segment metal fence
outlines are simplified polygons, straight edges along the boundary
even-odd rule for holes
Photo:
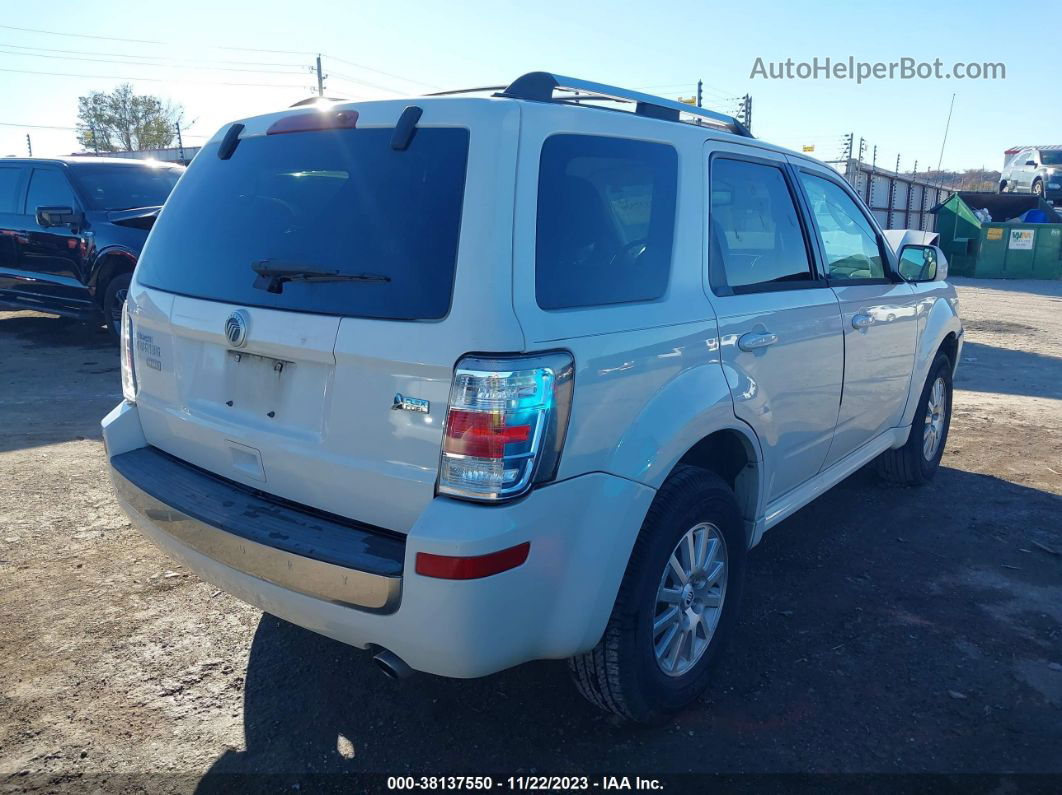
[[[852,158],[846,160],[833,163],[857,193],[862,197],[883,229],[915,229],[935,232],[936,216],[929,212],[931,208],[944,201],[952,194],[951,190],[919,179],[911,175],[905,175],[879,168]]]
[[[96,153],[91,151],[76,153],[81,155],[129,159],[149,159],[163,162],[176,163],[187,165],[202,147],[196,146],[185,146],[146,150],[111,152],[102,152]]]

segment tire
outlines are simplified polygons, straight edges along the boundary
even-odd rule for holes
[[[667,478],[650,507],[633,550],[610,618],[600,642],[590,651],[568,661],[576,687],[587,700],[602,709],[639,723],[658,724],[696,700],[707,686],[713,664],[734,629],[740,601],[748,544],[735,494],[719,476],[703,469],[681,465]],[[705,559],[701,566],[692,566],[694,574],[680,590],[670,587],[680,582],[669,565],[673,554],[681,556],[680,566],[684,566],[689,553],[677,551],[680,541],[686,551],[686,535],[694,533],[694,550]],[[675,651],[675,645],[664,646],[665,639],[677,636],[679,645],[672,673],[664,672],[671,656],[658,663],[657,647]],[[702,620],[688,635],[682,631],[691,611]],[[654,632],[654,624],[668,616],[673,608],[677,613],[661,632]],[[667,588],[668,602],[657,601]],[[699,539],[705,539],[702,553]],[[715,567],[722,560],[721,572]]]
[[[922,391],[908,440],[903,447],[887,451],[880,456],[877,463],[879,475],[887,481],[905,485],[922,485],[931,480],[937,472],[946,445],[952,410],[952,363],[946,354],[938,353]],[[941,384],[944,403],[943,410],[930,414],[930,400],[936,397],[934,391],[939,380]],[[930,425],[934,425],[935,442],[931,455],[926,455],[929,444]]]
[[[117,275],[110,280],[105,287],[102,305],[105,323],[115,342],[120,338],[122,310],[131,280],[131,273],[123,273]]]
[[[1039,178],[1033,181],[1032,188],[1032,193],[1040,198],[1044,198],[1044,188],[1042,180],[1041,181]]]

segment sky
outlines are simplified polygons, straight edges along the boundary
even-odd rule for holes
[[[814,155],[825,160],[839,158],[846,133],[867,141],[865,159],[893,169],[899,154],[901,170],[936,168],[1000,168],[1003,150],[1014,145],[1062,143],[1062,103],[1057,102],[1058,50],[1035,32],[1062,29],[1062,3],[1039,3],[1026,35],[999,35],[1017,16],[998,3],[891,0],[887,3],[757,0],[753,2],[526,2],[471,0],[455,3],[315,0],[311,3],[182,0],[170,5],[101,1],[0,2],[0,155],[25,155],[27,133],[38,157],[80,151],[73,133],[78,96],[130,81],[138,93],[153,93],[185,107],[185,145],[200,144],[230,120],[286,107],[317,89],[310,67],[321,52],[328,95],[357,99],[392,98],[451,88],[503,84],[528,71],[546,70],[676,98],[691,96],[702,79],[705,106],[732,113],[740,96],[751,94],[755,136],[794,149],[814,145]],[[1004,63],[1006,79],[836,79],[768,79],[752,74],[757,63],[809,62],[828,58],[836,62],[942,61],[942,75],[956,63]],[[954,111],[945,142],[945,130],[953,93]]]

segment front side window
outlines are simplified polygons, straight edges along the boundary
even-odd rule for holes
[[[725,287],[739,293],[753,287],[812,281],[811,262],[793,199],[782,170],[774,165],[722,158],[713,160],[710,176],[709,228],[711,251],[710,281],[715,292]]]
[[[663,295],[668,284],[674,234],[677,181],[677,152],[666,144],[596,136],[563,134],[549,137],[542,147],[539,180],[536,249],[536,299],[541,308],[551,310],[653,300]]]
[[[31,177],[26,206],[26,214],[34,215],[39,207],[51,206],[76,207],[74,195],[65,177],[58,170],[44,169],[34,169]]]
[[[826,257],[828,275],[832,279],[885,279],[885,272],[877,236],[866,217],[852,199],[842,188],[831,181],[802,171],[800,177],[808,197]]]
[[[1040,163],[1044,166],[1062,166],[1062,151],[1054,150],[1049,151],[1040,151]]]

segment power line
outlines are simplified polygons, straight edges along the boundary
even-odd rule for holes
[[[162,56],[106,52],[35,47],[0,42],[0,47],[23,50],[32,50],[40,52],[50,52],[80,55],[87,55],[126,58],[136,58],[144,60],[164,60],[186,62],[190,62],[195,59],[182,58],[173,56]],[[263,62],[236,60],[209,59],[201,63],[216,63],[246,66],[260,66],[301,67],[301,64],[286,62]]]
[[[67,33],[31,28],[26,28],[0,24],[0,28],[19,31],[77,38],[84,38],[102,40],[149,44],[164,44],[165,42],[150,40],[145,40],[125,38],[100,36],[87,34],[79,34]]]
[[[400,95],[407,93],[407,92],[400,91],[381,85],[364,81],[345,74],[331,70],[328,76],[332,78],[339,78],[341,82],[348,82]]]
[[[76,130],[76,128],[72,127],[48,125],[30,124],[25,124],[5,122],[0,122],[0,126],[11,127],[20,127],[38,129],[72,130]]]
[[[0,24],[0,29],[4,29],[74,38],[83,38],[99,40],[118,41],[141,44],[149,44],[166,45],[170,43],[164,41],[98,36],[87,34],[69,33],[32,28],[26,28]],[[340,57],[327,54],[322,54],[327,58],[343,63],[356,68],[374,72],[408,82],[438,89],[437,85],[359,64]],[[301,51],[216,45],[205,45],[212,48],[234,51],[247,52],[260,52],[304,56],[311,56],[315,53],[308,51]]]
[[[408,82],[421,85],[439,90],[443,90],[440,86],[422,81],[409,78],[396,74],[352,62],[348,60],[335,56],[323,53],[323,57],[361,69]]]
[[[64,73],[14,69],[0,67],[1,72],[56,76],[90,79],[111,79],[131,81],[136,82],[141,81],[165,83],[171,83],[176,82],[203,85],[219,85],[245,87],[262,87],[296,89],[302,88],[302,86],[293,84],[260,83],[252,82],[200,81],[179,78],[157,78],[138,76],[131,76]]]
[[[0,49],[0,54],[21,57],[33,57],[53,59],[68,61],[81,61],[113,64],[145,66],[159,68],[182,69],[193,69],[215,71],[229,71],[265,74],[298,74],[301,72],[293,71],[270,70],[262,69],[247,69],[235,67],[193,65],[189,64],[161,64],[142,61],[120,61],[105,59],[70,56],[12,52]]]

